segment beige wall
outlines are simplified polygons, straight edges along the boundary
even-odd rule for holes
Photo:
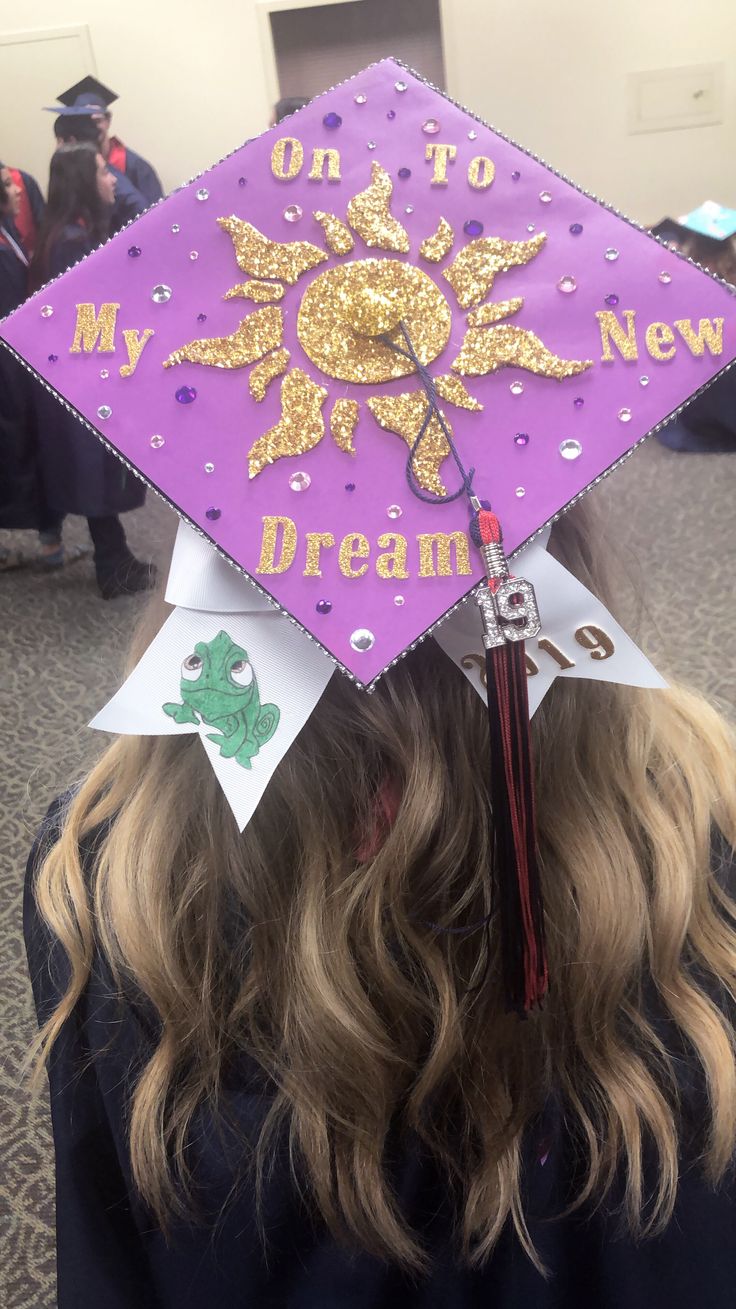
[[[444,0],[449,20],[445,37],[448,90],[494,125],[538,153],[547,162],[640,221],[653,222],[668,212],[677,216],[709,197],[736,208],[736,0],[616,0],[608,5],[590,0]],[[627,134],[626,83],[627,73],[723,61],[726,65],[725,118],[723,125],[636,135]]]
[[[709,196],[736,207],[736,0],[624,0],[605,6],[586,0],[443,0],[447,79],[450,92],[562,170],[640,220],[655,220],[667,211],[679,213]],[[270,71],[263,66],[257,0],[126,0],[30,0],[21,18],[18,6],[0,0],[0,32],[87,23],[95,66],[92,70],[121,94],[114,118],[122,136],[157,165],[168,188],[177,184],[267,125]],[[727,66],[725,118],[723,125],[632,136],[626,130],[626,76],[630,71],[724,60]],[[43,179],[48,156],[50,117],[23,103],[29,83],[20,67],[14,84],[4,63],[0,84],[0,150],[11,162],[32,165]],[[46,93],[52,98],[61,87],[54,83]]]

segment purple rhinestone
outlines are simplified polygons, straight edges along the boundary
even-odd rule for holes
[[[570,225],[569,230],[570,234],[577,236],[583,232],[583,226],[580,222],[576,222]]]
[[[197,398],[197,392],[194,387],[185,385],[181,387],[176,391],[175,396],[176,400],[182,404],[190,404]]]
[[[411,175],[411,170],[405,166],[398,169],[398,177],[403,180],[408,179]]]
[[[611,293],[605,297],[605,304],[610,307],[618,305],[619,301],[619,297],[616,293]]]
[[[573,404],[575,408],[582,408],[584,404],[584,398],[579,396],[574,399]]]
[[[345,490],[348,492],[353,492],[356,488],[354,483],[350,482],[350,483],[345,484]]]
[[[206,322],[207,316],[204,312],[200,312],[197,316],[197,322]]]
[[[331,613],[333,603],[326,599],[321,599],[315,606],[317,613],[324,615]]]
[[[396,111],[392,109],[387,112],[387,119],[392,120],[396,119]]]
[[[481,236],[484,229],[483,227],[483,223],[476,219],[472,219],[465,222],[463,228],[465,234],[471,237],[477,237]]]
[[[58,361],[58,355],[53,353],[48,356],[48,363],[54,363]]]
[[[221,515],[221,510],[218,508],[212,506],[207,509],[205,515],[207,519],[211,521],[215,521],[219,519]]]
[[[519,170],[514,170],[511,174],[511,180],[515,182],[520,181],[521,174]]]
[[[135,258],[141,256],[141,248],[133,244],[128,250],[128,256]]]
[[[247,184],[247,179],[243,176],[241,176],[238,180],[238,185],[241,187],[245,187]]]
[[[526,433],[520,432],[515,435],[514,439],[514,443],[518,446],[522,447],[528,445],[529,441],[529,435]]]
[[[332,111],[324,115],[323,120],[323,125],[331,131],[340,127],[342,123],[342,118],[336,112]]]

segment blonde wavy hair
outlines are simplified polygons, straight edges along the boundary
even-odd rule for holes
[[[129,1136],[134,1182],[162,1225],[186,1210],[192,1182],[185,1160],[194,1116],[203,1105],[218,1113],[227,1071],[244,1052],[261,1068],[274,1092],[258,1140],[242,1144],[258,1193],[282,1129],[287,1129],[296,1173],[334,1235],[417,1271],[431,1259],[408,1226],[387,1176],[386,1145],[390,1127],[417,1136],[445,1174],[456,1203],[463,1259],[484,1262],[508,1220],[539,1267],[525,1222],[521,1182],[521,1139],[551,1093],[561,1096],[569,1129],[583,1139],[586,1165],[576,1204],[600,1201],[621,1171],[625,1184],[623,1214],[633,1234],[661,1231],[671,1217],[677,1190],[681,1116],[674,1057],[657,1032],[646,996],[653,993],[699,1067],[708,1098],[700,1164],[713,1183],[722,1177],[736,1146],[735,1028],[711,993],[736,994],[735,908],[713,874],[713,825],[736,845],[735,750],[725,725],[701,697],[678,688],[653,692],[587,681],[557,681],[534,718],[539,843],[552,988],[544,1007],[524,1022],[503,1010],[496,949],[486,961],[483,934],[438,931],[481,920],[487,911],[490,835],[484,765],[489,745],[484,705],[460,673],[429,640],[391,671],[370,696],[335,675],[316,711],[281,764],[246,832],[239,834],[197,738],[121,738],[107,750],[72,799],[60,835],[36,875],[39,910],[70,959],[68,991],[40,1034],[36,1053],[42,1063],[82,994],[97,948],[105,955],[124,994],[134,985],[160,1017],[160,1037],[131,1094]],[[605,601],[611,594],[583,505],[554,527],[554,553]],[[387,784],[401,797],[392,826],[380,819]],[[137,644],[143,647],[165,615],[158,599]],[[82,867],[80,845],[96,831],[94,867]],[[656,1161],[652,1193],[642,1165],[645,1145]]]

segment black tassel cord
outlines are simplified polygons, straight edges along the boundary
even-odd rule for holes
[[[380,337],[384,344],[414,363],[427,397],[427,409],[407,461],[406,474],[410,492],[425,503],[448,504],[466,495],[471,513],[470,536],[483,558],[488,585],[478,596],[484,630],[490,746],[489,793],[493,831],[492,884],[500,931],[502,976],[507,1007],[523,1015],[542,1002],[548,988],[548,971],[544,935],[543,906],[536,848],[534,791],[525,658],[524,637],[540,631],[531,584],[510,576],[503,548],[501,527],[488,502],[478,500],[473,491],[474,468],[466,472],[450,430],[439,407],[433,379],[417,355],[404,324],[398,324],[404,347],[388,336]],[[461,477],[460,489],[440,499],[418,487],[413,463],[433,416],[437,418]],[[454,932],[488,929],[490,915],[480,923]],[[490,949],[480,984],[486,979]]]

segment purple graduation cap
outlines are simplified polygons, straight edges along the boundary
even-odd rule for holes
[[[587,490],[735,360],[736,305],[728,289],[388,58],[318,98],[180,189],[1,323],[0,336],[121,458],[303,628],[346,673],[367,688],[486,577],[498,589],[504,561]],[[482,614],[490,656],[494,631],[532,633],[533,604],[517,586],[505,616],[485,591]],[[509,783],[512,861],[527,841],[523,775]],[[498,727],[523,717],[511,663],[499,679]]]

